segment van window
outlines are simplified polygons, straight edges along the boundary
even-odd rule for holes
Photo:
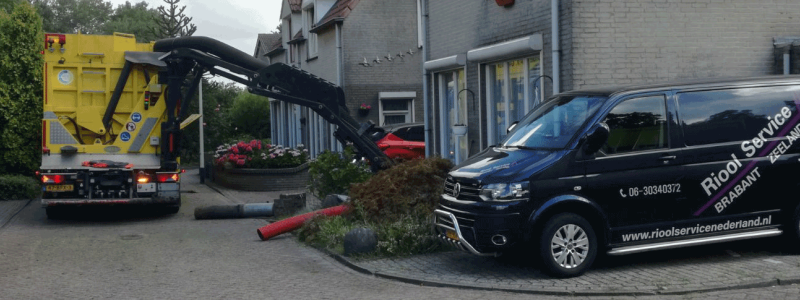
[[[604,121],[610,128],[609,137],[606,143],[601,149],[600,156],[604,155],[623,153],[634,151],[658,149],[667,147],[666,128],[666,109],[664,96],[661,95],[630,99],[620,103],[607,115]]]
[[[793,100],[799,88],[794,86],[786,86],[782,87],[764,87],[722,90],[690,92],[679,94],[678,101],[685,142],[688,146],[749,140],[753,138],[768,123],[770,118],[781,111],[782,107],[790,107],[793,117],[797,112]]]
[[[411,141],[424,142],[424,128],[421,124],[416,126],[410,127],[408,132],[408,136],[406,140]]]
[[[560,149],[565,147],[579,129],[583,126],[587,119],[594,115],[598,108],[607,98],[603,96],[588,96],[560,96],[542,104],[525,116],[501,143],[505,147],[548,149]]]

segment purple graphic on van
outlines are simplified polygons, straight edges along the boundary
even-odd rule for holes
[[[771,163],[775,162],[779,156],[785,152],[800,135],[800,126],[795,126],[800,120],[800,95],[795,95],[794,100],[797,114],[788,121],[784,120],[791,115],[791,111],[785,106],[774,118],[768,118],[769,120],[766,127],[760,131],[757,137],[753,139],[755,147],[748,141],[742,142],[742,150],[750,152],[744,154],[748,157],[752,157],[759,145],[755,142],[765,141],[764,132],[771,135],[783,124],[783,129],[772,137],[784,137],[792,129],[793,135],[789,137],[789,146],[780,140],[775,140],[766,144],[762,151],[758,153],[757,157],[763,157],[769,154]],[[756,165],[758,161],[754,160],[749,163],[726,185],[693,215],[698,216],[713,205],[719,213],[728,206],[761,176]],[[709,195],[726,181],[741,165],[736,155],[732,154],[732,161],[727,164],[725,168],[707,178],[701,182],[701,186]],[[777,121],[779,117],[784,117],[783,121]],[[722,201],[718,202],[722,197]]]

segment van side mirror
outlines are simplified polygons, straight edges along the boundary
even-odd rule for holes
[[[520,121],[516,121],[512,123],[507,129],[507,133],[509,133],[516,127],[519,122]]]
[[[584,147],[584,151],[586,155],[592,154],[598,151],[606,142],[609,136],[609,128],[607,124],[601,122],[594,125],[586,136],[586,139]]]

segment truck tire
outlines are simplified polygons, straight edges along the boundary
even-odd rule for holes
[[[57,220],[58,219],[63,219],[65,215],[64,210],[65,212],[65,209],[61,207],[56,207],[50,206],[45,208],[47,217],[49,219]]]
[[[585,218],[573,213],[560,213],[549,219],[545,225],[539,240],[539,251],[541,262],[545,272],[555,277],[571,277],[583,274],[591,265],[596,257],[598,248],[596,235],[591,225]]]
[[[179,212],[180,206],[181,205],[168,205],[170,206],[165,206],[163,210],[166,214],[175,214]]]

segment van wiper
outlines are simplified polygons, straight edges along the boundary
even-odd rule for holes
[[[506,146],[506,148],[514,148],[526,150],[556,150],[559,148],[545,147],[532,147],[521,145],[514,145],[510,146]]]

